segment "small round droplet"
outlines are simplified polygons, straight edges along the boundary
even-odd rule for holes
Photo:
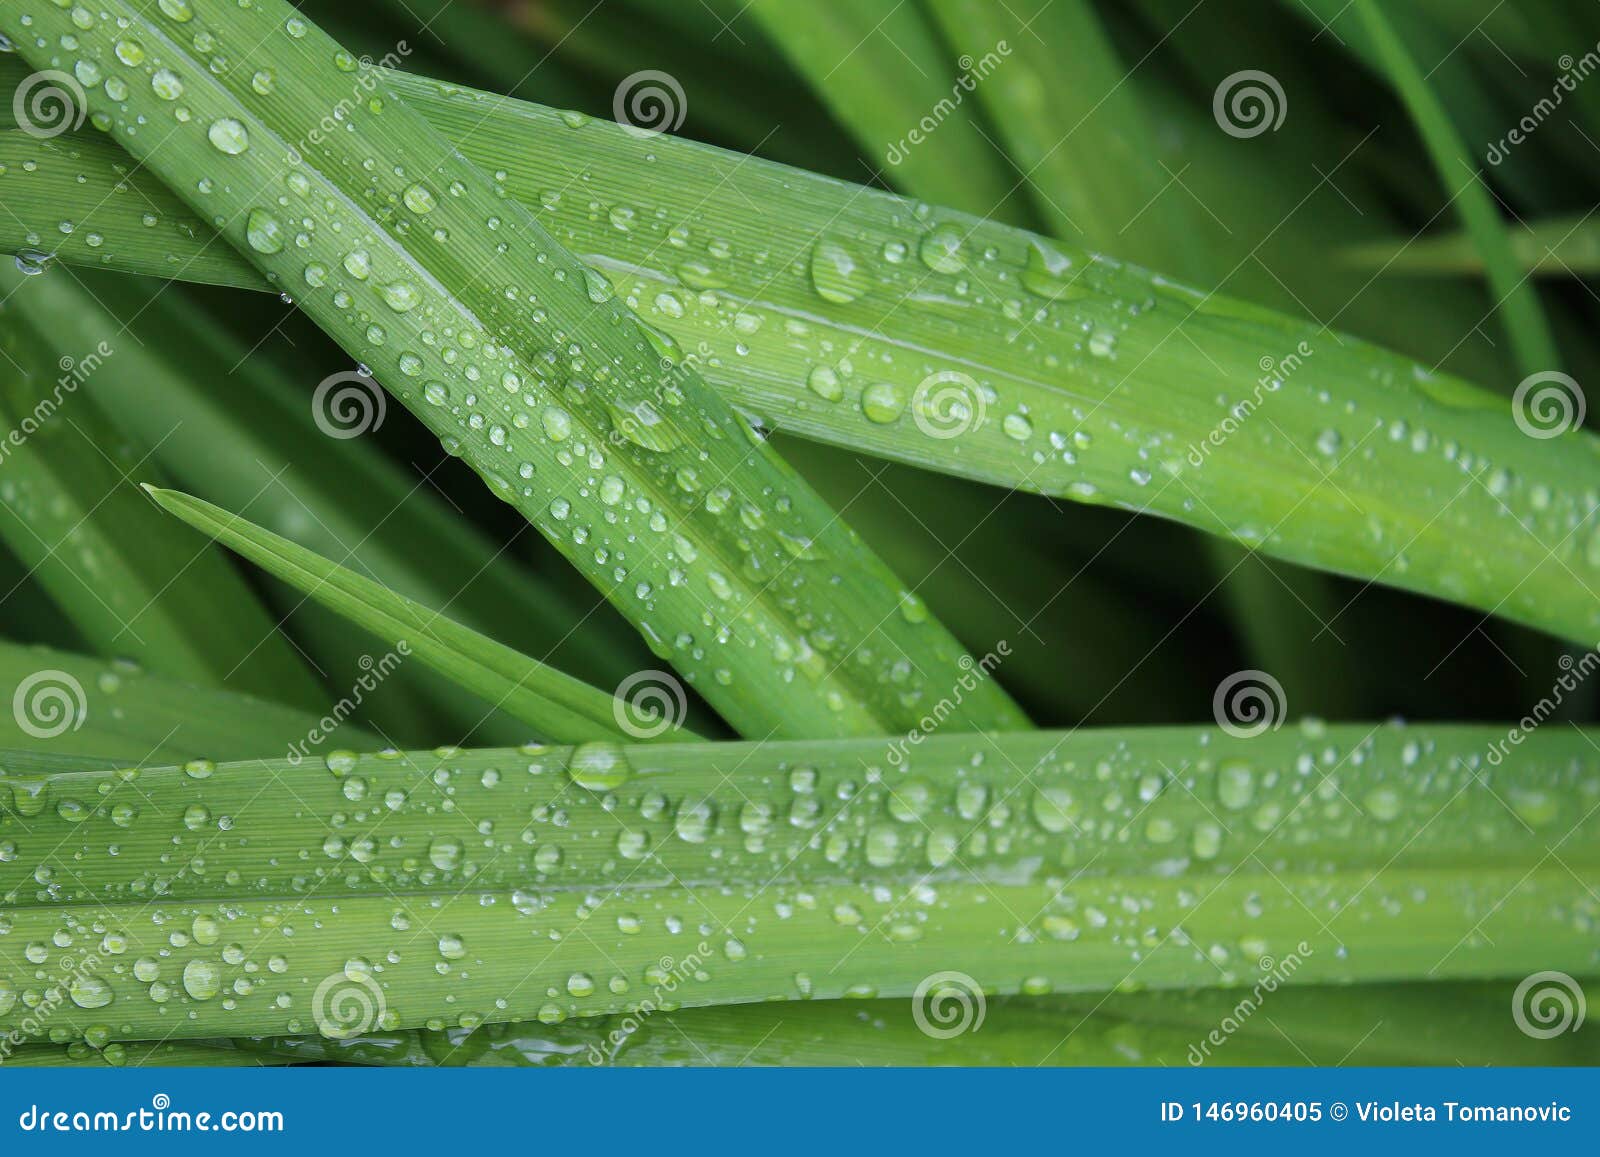
[[[222,118],[213,122],[208,128],[207,135],[212,145],[226,155],[240,155],[248,149],[249,143],[248,133],[243,124],[237,120],[230,118]]]

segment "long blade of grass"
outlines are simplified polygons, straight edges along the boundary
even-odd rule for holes
[[[145,488],[162,508],[330,608],[430,666],[495,707],[501,707],[530,726],[543,739],[569,743],[601,739],[624,740],[634,734],[675,738],[675,718],[632,719],[630,705],[500,643],[212,504],[175,491]]]
[[[273,0],[250,9],[208,4],[195,22],[113,6],[110,17],[74,34],[73,63],[40,46],[59,14],[42,11],[24,28],[12,8],[0,5],[0,23],[32,59],[121,71],[115,44],[132,35],[145,51],[134,84],[89,99],[114,124],[132,127],[140,117],[171,126],[168,134],[117,134],[145,166],[224,221],[224,235],[351,353],[575,563],[738,729],[758,734],[836,734],[869,726],[884,730],[914,726],[920,706],[957,680],[962,650],[922,606],[675,352],[622,306],[528,214],[435,133],[376,72],[356,62],[287,6]],[[198,30],[296,78],[293,87],[256,84],[240,70],[215,78],[187,44]],[[992,681],[957,711],[957,721],[976,726],[1019,725],[1022,716]],[[361,132],[319,133],[322,109],[350,105],[353,85],[358,99],[349,116]],[[191,121],[177,120],[153,72],[177,75]],[[372,154],[411,160],[367,171]],[[60,33],[76,26],[60,12]],[[316,166],[300,157],[300,138]]]
[[[1556,371],[1561,359],[1535,291],[1519,268],[1496,202],[1482,179],[1475,158],[1466,149],[1447,112],[1431,88],[1427,78],[1376,0],[1356,0],[1357,9],[1391,80],[1405,104],[1428,151],[1441,182],[1458,206],[1464,225],[1482,255],[1497,311],[1501,312],[1519,364],[1525,374]]]
[[[201,484],[287,530],[319,540],[334,539],[341,556],[364,566],[380,560],[407,577],[426,566],[428,548],[469,565],[491,559],[492,553],[449,555],[444,548],[474,546],[471,534],[436,536],[425,496],[391,469],[371,470],[376,456],[354,445],[335,462],[306,448],[325,437],[315,426],[313,407],[274,393],[254,357],[238,374],[229,372],[244,356],[214,358],[220,329],[173,289],[149,302],[143,278],[101,277],[91,289],[72,277],[28,278],[21,288],[10,271],[8,305],[47,319],[52,343],[59,349],[89,349],[109,337],[118,353],[84,381],[73,397],[104,410],[124,436],[151,450],[138,463],[121,466],[131,476],[151,481],[173,474]],[[512,744],[528,738],[527,726],[486,712],[482,702],[432,675],[420,664],[406,664],[385,681],[383,694],[363,701],[361,717],[393,744],[427,744],[445,737]],[[331,686],[349,685],[371,647],[370,638],[270,580],[263,594],[280,629]],[[234,667],[267,632],[229,609],[250,593],[225,564],[221,582],[192,593],[188,588],[210,576],[215,563],[183,572],[165,594],[202,646],[232,655],[223,670]],[[115,533],[133,538],[138,556],[169,543],[174,527],[145,501],[121,500],[109,510]],[[157,553],[156,558],[202,560],[200,539],[191,541],[184,555]],[[401,527],[417,558],[388,549]],[[292,693],[293,682],[285,679],[279,692],[269,682],[262,691],[280,699]],[[109,654],[138,653],[115,639],[99,648]],[[121,315],[143,319],[139,328],[123,326]],[[120,492],[135,485],[118,477]],[[325,693],[308,701],[320,709]]]
[[[51,775],[30,793],[17,857],[0,865],[10,931],[0,942],[0,974],[29,987],[62,958],[58,929],[109,929],[112,966],[74,984],[53,1025],[76,1032],[106,1024],[113,1038],[308,1033],[328,1026],[315,992],[345,983],[364,990],[382,1029],[627,1012],[664,982],[664,956],[688,965],[673,1001],[682,1005],[911,993],[931,972],[960,970],[994,993],[1248,984],[1260,955],[1302,957],[1290,983],[1510,977],[1549,967],[1584,976],[1600,965],[1595,937],[1600,764],[1586,735],[1541,729],[1496,765],[1485,754],[1506,735],[1493,727],[1287,729],[1246,738],[1199,729],[932,737],[897,762],[883,740],[410,753],[221,765],[199,780],[177,768],[139,772],[137,797],[118,771]],[[131,823],[114,822],[119,804],[136,806]],[[194,928],[174,946],[172,928]]]
[[[573,197],[547,196],[541,219],[574,250],[611,273],[619,293],[694,354],[700,369],[732,401],[782,430],[1009,487],[1144,511],[1257,545],[1265,554],[1454,600],[1591,643],[1600,615],[1569,575],[1600,579],[1600,550],[1589,550],[1589,507],[1580,495],[1600,481],[1594,441],[1584,433],[1542,442],[1519,435],[1502,401],[1397,355],[950,210],[930,214],[891,196],[664,137],[642,142],[609,125],[393,73],[388,78],[478,163],[507,173],[505,188],[524,203],[541,204],[541,196],[583,186],[608,212],[594,216]],[[114,190],[109,146],[97,139],[45,142],[0,132],[7,204],[20,219],[36,223],[33,238],[0,219],[6,245],[41,245],[39,230],[76,208],[73,234],[50,239],[61,258],[169,275],[192,256],[228,283],[264,286],[236,257],[212,261],[219,248],[184,236],[173,219],[157,211],[157,225],[141,226],[134,204]],[[720,201],[716,225],[697,229],[680,223]],[[140,197],[173,198],[135,173],[126,182]],[[635,174],[651,173],[648,213],[620,211],[644,199]],[[849,277],[829,280],[827,257],[849,257]],[[1271,420],[1240,420],[1266,403]],[[105,243],[89,248],[83,234],[97,231]],[[1262,372],[1268,360],[1293,372]]]
[[[993,65],[973,87],[971,97],[988,112],[998,136],[1017,165],[1051,236],[1100,252],[1108,252],[1188,279],[1204,279],[1208,272],[1193,231],[1183,228],[1187,207],[1163,203],[1164,213],[1147,210],[1172,183],[1147,145],[1136,92],[1092,8],[1081,0],[1035,1],[1003,6],[975,0],[931,0],[929,5],[954,52],[980,62],[988,52]],[[1071,55],[1072,68],[1061,70],[1063,54]],[[928,147],[936,152],[943,138]]]
[[[0,713],[0,748],[57,756],[115,759],[124,766],[171,763],[193,759],[238,760],[282,756],[314,732],[338,744],[367,749],[377,744],[374,736],[340,719],[320,719],[308,713],[232,692],[161,678],[128,661],[107,662],[42,647],[24,647],[0,640],[0,696],[8,697],[13,710]]]

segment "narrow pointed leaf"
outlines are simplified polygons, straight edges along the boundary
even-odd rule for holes
[[[1472,154],[1467,151],[1447,111],[1430,86],[1428,79],[1377,0],[1354,0],[1377,55],[1404,102],[1429,153],[1440,180],[1483,258],[1496,309],[1502,316],[1523,372],[1529,374],[1559,370],[1560,358],[1534,288],[1517,265],[1500,212]]]
[[[503,708],[533,728],[535,735],[562,743],[629,737],[619,721],[629,720],[627,704],[497,642],[438,613],[218,507],[182,493],[146,487],[156,503],[191,526],[236,551],[309,596],[410,654],[483,699],[486,706]],[[664,737],[673,737],[672,720],[666,719],[660,729]]]

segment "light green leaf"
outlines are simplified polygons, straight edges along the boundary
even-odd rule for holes
[[[146,490],[162,508],[264,568],[302,592],[430,666],[483,699],[487,707],[501,707],[530,726],[539,737],[560,742],[652,737],[674,738],[684,709],[680,708],[675,717],[636,715],[631,705],[499,643],[385,587],[209,503],[180,493],[146,486]],[[681,705],[684,692],[670,676],[657,673],[671,684],[661,687],[668,696],[675,690]]]
[[[1376,0],[1354,0],[1378,56],[1411,115],[1452,204],[1456,205],[1466,228],[1482,256],[1497,310],[1502,314],[1519,364],[1526,375],[1560,370],[1560,357],[1534,289],[1517,265],[1498,206],[1479,169],[1476,157],[1468,153],[1447,111],[1430,86],[1428,79]]]

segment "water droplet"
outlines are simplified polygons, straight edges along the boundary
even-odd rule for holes
[[[250,144],[247,131],[242,123],[232,118],[222,118],[213,122],[208,128],[207,135],[212,145],[226,155],[236,155],[244,153]]]
[[[182,984],[185,991],[196,1000],[208,1000],[214,998],[221,990],[221,969],[215,962],[203,959],[195,959],[187,962],[182,975]]]
[[[436,203],[432,193],[423,185],[419,183],[408,186],[402,195],[402,199],[405,205],[414,212],[420,214],[425,214],[432,211],[435,207]]]
[[[1237,760],[1230,760],[1221,764],[1217,772],[1218,798],[1222,805],[1231,810],[1243,810],[1253,801],[1255,787],[1252,769],[1248,763]]]
[[[823,238],[814,245],[811,261],[811,278],[817,293],[826,300],[838,304],[847,304],[860,298],[868,288],[866,272],[854,256],[838,242]]]
[[[807,386],[815,394],[828,402],[836,402],[843,397],[843,388],[838,375],[831,367],[817,366],[810,371],[807,378]]]
[[[407,282],[395,282],[384,286],[381,291],[385,303],[396,312],[407,312],[416,307],[421,301],[421,294],[415,286]]]
[[[923,263],[931,270],[944,273],[958,273],[966,266],[962,251],[963,239],[960,231],[950,226],[941,226],[925,235],[919,245],[918,254]]]
[[[184,91],[184,87],[181,79],[169,69],[163,68],[158,70],[151,76],[151,86],[156,95],[162,99],[169,101],[174,101],[180,98]]]
[[[95,1009],[104,1007],[113,1001],[113,991],[110,984],[97,976],[79,974],[73,980],[69,987],[68,993],[73,1003],[82,1009]]]
[[[262,209],[252,209],[247,218],[246,229],[246,239],[251,248],[264,254],[274,254],[284,249],[285,237],[281,224],[275,216]]]
[[[568,776],[574,784],[592,791],[610,791],[622,786],[632,776],[632,769],[625,756],[621,747],[612,743],[594,742],[580,745],[573,750],[567,767]]]
[[[861,403],[862,412],[871,421],[878,424],[892,423],[902,415],[906,404],[906,396],[904,390],[896,384],[887,382],[877,382],[870,385],[863,391]]]

